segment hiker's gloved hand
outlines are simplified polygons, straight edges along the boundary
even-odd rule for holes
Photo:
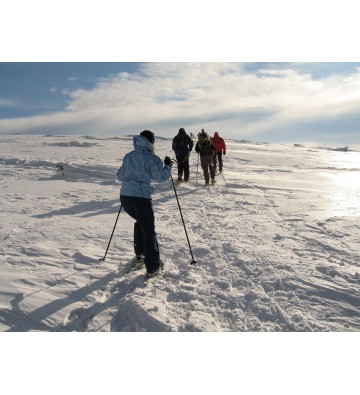
[[[190,152],[183,158],[182,163],[188,162],[187,161],[189,160]]]
[[[164,164],[172,167],[172,166],[174,162],[175,161],[170,158],[171,157],[166,156],[164,160]]]

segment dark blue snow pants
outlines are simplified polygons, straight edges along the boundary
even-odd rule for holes
[[[160,263],[159,250],[155,230],[155,219],[151,199],[120,195],[120,201],[122,206],[126,213],[132,217],[136,221],[134,225],[134,250],[136,255],[144,255],[145,259],[144,259],[147,272],[153,272],[159,269]]]
[[[176,156],[177,163],[178,169],[178,178],[182,178],[184,174],[184,180],[186,183],[189,179],[190,170],[189,169],[189,157],[187,153],[186,155]]]

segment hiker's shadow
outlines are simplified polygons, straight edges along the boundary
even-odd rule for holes
[[[75,204],[70,207],[61,208],[50,211],[46,213],[36,214],[32,216],[35,218],[49,218],[55,216],[69,216],[78,215],[82,217],[90,217],[105,214],[110,214],[116,211],[120,204],[119,199],[111,199],[106,200],[101,201],[95,200],[86,201]],[[114,207],[117,206],[117,208]]]

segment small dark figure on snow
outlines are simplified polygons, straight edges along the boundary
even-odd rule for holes
[[[180,128],[178,133],[173,139],[172,145],[172,149],[174,150],[177,162],[178,170],[178,178],[177,182],[179,183],[188,181],[190,176],[189,161],[190,154],[192,150],[194,144],[191,138],[186,133],[184,128]]]
[[[215,170],[213,162],[213,159],[216,153],[216,150],[210,139],[205,131],[201,131],[198,142],[196,143],[195,150],[200,156],[200,160],[204,175],[205,181],[205,185],[209,185],[210,177],[213,185],[216,181],[215,180]]]
[[[213,159],[215,171],[216,171],[217,163],[218,161],[219,167],[219,171],[221,174],[223,167],[222,155],[226,155],[226,145],[224,139],[219,136],[218,132],[215,132],[213,137],[211,138],[211,142],[212,142],[216,149],[216,154]]]
[[[164,163],[154,152],[153,146],[155,142],[155,137],[153,132],[146,130],[133,137],[134,150],[125,155],[122,164],[117,173],[117,177],[122,184],[120,191],[120,201],[122,206],[126,213],[136,220],[134,227],[134,250],[138,261],[143,260],[147,271],[146,278],[153,277],[161,274],[162,263],[160,259],[158,244],[155,231],[155,223],[151,195],[154,188],[152,185],[152,181],[163,182],[170,178],[172,162],[169,156],[165,158]]]

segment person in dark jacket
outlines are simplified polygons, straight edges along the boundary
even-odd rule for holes
[[[215,170],[213,162],[213,158],[216,154],[216,150],[210,139],[205,131],[202,131],[199,136],[198,142],[196,143],[195,150],[200,156],[201,167],[202,167],[205,180],[205,185],[209,185],[210,178],[213,185],[215,182]],[[210,176],[209,175],[210,172]]]
[[[221,174],[223,167],[222,155],[226,155],[226,146],[225,142],[223,138],[219,136],[218,132],[215,132],[213,138],[212,136],[211,140],[216,149],[216,154],[213,159],[215,171],[216,173],[217,161],[219,165],[219,171]]]
[[[178,169],[178,177],[177,182],[179,183],[188,181],[190,176],[189,161],[190,154],[192,150],[194,144],[191,138],[186,133],[184,128],[180,128],[178,134],[173,138],[172,147],[174,151],[176,157]]]
[[[125,155],[122,164],[117,173],[118,180],[121,181],[120,200],[122,206],[126,213],[132,217],[136,221],[134,225],[134,249],[136,256],[133,267],[137,269],[141,267],[141,263],[145,264],[147,278],[156,276],[160,274],[163,266],[160,257],[158,245],[155,230],[155,222],[151,196],[154,188],[152,182],[164,182],[171,177],[172,160],[166,156],[164,162],[154,153],[153,146],[155,139],[154,133],[146,129],[138,135],[133,137],[134,150]]]

